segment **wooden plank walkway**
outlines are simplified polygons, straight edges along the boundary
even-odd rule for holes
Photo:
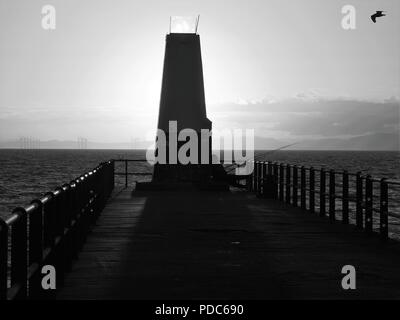
[[[364,298],[400,298],[400,249],[397,243],[383,243],[374,237],[369,237],[361,231],[355,231],[354,227],[342,225],[272,200],[258,199],[252,194],[240,191],[224,192],[134,192],[127,190],[115,195],[109,202],[95,226],[71,272],[66,275],[65,285],[57,294],[58,299],[264,299],[295,298],[299,299]],[[341,267],[349,264],[355,266],[357,271],[357,289],[344,291],[341,287]]]

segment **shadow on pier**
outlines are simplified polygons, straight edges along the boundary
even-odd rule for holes
[[[400,262],[399,247],[397,243],[384,243],[361,232],[354,231],[354,227],[330,221],[273,200],[259,199],[250,193],[233,190],[229,192],[132,192],[125,189],[110,200],[84,246],[79,258],[66,276],[65,285],[58,293],[57,298],[62,299],[270,299],[295,298],[299,299],[350,298],[400,298],[400,276],[398,269]],[[344,265],[354,265],[357,272],[357,290],[343,290],[341,286],[341,270]]]

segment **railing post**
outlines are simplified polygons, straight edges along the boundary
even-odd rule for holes
[[[85,177],[81,177],[79,186],[80,186],[79,192],[80,202],[80,206],[79,210],[80,214],[79,219],[79,250],[82,249],[84,241],[85,241],[87,226],[87,186]]]
[[[304,166],[302,166],[301,169],[301,179],[300,177],[301,183],[300,181],[301,189],[301,193],[300,198],[301,196],[300,204],[301,202],[301,208],[305,210],[306,208],[306,170]]]
[[[361,172],[357,172],[356,177],[356,224],[357,228],[362,229],[363,227],[363,210],[362,206],[363,200],[363,183],[362,179]]]
[[[347,171],[345,170],[342,175],[342,223],[344,224],[348,224],[349,222],[349,176]]]
[[[128,162],[129,161],[125,160],[125,188],[128,188]]]
[[[275,189],[274,180],[273,165],[269,160],[267,163],[267,169],[268,167],[267,173],[269,181],[268,182],[268,192],[267,197],[271,199],[274,199]]]
[[[280,173],[279,174],[279,200],[283,202],[284,200],[284,165],[281,163],[280,162],[279,169]]]
[[[309,211],[312,213],[316,212],[315,211],[315,170],[312,166],[310,169],[309,178],[309,189],[310,187],[309,196]]]
[[[101,172],[100,179],[107,182],[106,186],[107,184],[105,193],[103,197],[103,205],[105,205],[107,199],[111,193],[113,188],[114,188],[114,162],[110,163],[103,163],[101,167]]]
[[[83,182],[84,188],[84,210],[82,218],[83,218],[84,231],[83,232],[83,239],[82,243],[84,243],[85,242],[90,229],[90,216],[91,214],[90,209],[91,209],[89,204],[91,196],[90,192],[89,179],[88,175],[86,174],[85,173]]]
[[[55,229],[56,236],[63,237],[66,218],[67,203],[66,202],[66,193],[64,189],[65,188],[59,187],[54,190],[59,192],[55,199],[56,210],[55,215],[56,215],[55,219],[55,223],[56,231]]]
[[[250,162],[250,165],[252,168],[253,169],[251,173],[248,177],[246,183],[247,187],[247,191],[250,192],[254,191],[253,190],[253,183],[254,167],[254,162]]]
[[[335,196],[336,198],[335,191],[335,172],[334,170],[330,170],[329,177],[329,214],[330,220],[334,221],[335,219]]]
[[[276,161],[273,166],[274,185],[274,199],[277,200],[278,198],[278,183],[279,169],[278,164]]]
[[[257,160],[255,163],[255,186],[254,191],[256,195],[259,193],[259,183],[260,177],[259,179],[260,171],[259,163]]]
[[[7,298],[7,289],[8,277],[7,273],[8,267],[8,226],[5,221],[1,218],[0,219],[0,300],[6,300]]]
[[[75,253],[74,248],[75,250],[75,244],[74,240],[75,232],[75,220],[73,224],[75,213],[75,196],[76,186],[75,182],[72,182],[63,186],[69,186],[66,192],[67,205],[67,209],[66,218],[65,224],[68,230],[65,236],[65,270],[68,271],[71,269],[72,263],[73,258]],[[98,179],[98,187],[101,194],[105,194],[103,190],[107,187]],[[100,207],[101,205],[101,196],[100,198]],[[96,169],[96,170],[98,174],[98,169]],[[101,208],[98,209],[101,210]]]
[[[59,240],[54,249],[54,257],[55,265],[57,272],[57,285],[63,285],[64,283],[65,265],[66,251],[64,233],[66,217],[66,211],[67,207],[66,198],[66,192],[63,187],[59,187],[54,190],[59,192],[54,198],[55,211],[52,213],[54,214],[55,226],[54,224],[55,229],[54,231],[55,235]]]
[[[268,175],[267,168],[267,164],[264,162],[262,162],[262,193],[262,197],[266,198],[267,196],[268,187],[267,186],[267,179]]]
[[[366,180],[366,185],[365,190],[366,188],[365,203],[365,217],[366,215],[365,226],[366,232],[371,233],[372,233],[373,229],[373,182],[370,175],[367,175]]]
[[[54,208],[54,194],[51,192],[49,192],[44,195],[49,198],[47,202],[43,207],[43,234],[44,246],[47,247],[53,248],[54,246],[55,238],[54,227],[55,223]]]
[[[273,164],[271,162],[267,162],[268,168],[268,175],[273,175]]]
[[[27,214],[24,208],[17,208],[13,210],[13,214],[19,214],[18,220],[14,223],[12,227],[11,238],[11,286],[19,283],[20,287],[15,299],[27,299],[27,265],[28,261],[27,252]]]
[[[324,168],[321,168],[320,171],[320,211],[319,215],[321,216],[325,216],[326,214],[325,202],[326,202],[325,196],[326,190],[326,173]]]
[[[256,161],[253,161],[253,166],[252,181],[252,191],[255,192],[256,192],[256,173],[257,175],[256,170],[257,170],[256,165]]]
[[[262,168],[263,170],[262,162],[259,161],[258,164],[258,169],[257,173],[258,171],[257,191],[257,195],[261,195],[262,189],[262,182],[263,172]]]
[[[115,162],[113,159],[110,164],[111,168],[111,192],[114,189],[115,185]]]
[[[287,164],[286,167],[286,203],[290,204],[291,200],[290,198],[291,194],[290,195],[291,187],[291,168],[289,164]]]
[[[388,184],[385,178],[382,178],[380,182],[380,234],[382,238],[382,239],[386,240],[388,237]]]
[[[70,196],[71,202],[69,208],[70,215],[69,213],[71,223],[70,225],[70,229],[68,233],[69,245],[68,244],[70,261],[74,258],[76,254],[76,250],[77,228],[77,191],[77,184],[75,180],[73,180],[69,183],[71,187],[70,192]]]
[[[293,193],[292,197],[293,199],[292,203],[294,207],[297,207],[298,205],[298,168],[295,164],[295,166],[293,166]]]
[[[43,231],[43,205],[41,201],[37,199],[32,201],[31,204],[35,205],[36,209],[30,214],[29,219],[29,267],[36,263],[37,269],[29,280],[29,297],[35,299],[40,295],[41,285],[40,287],[41,278],[40,269],[42,265],[43,257],[43,241],[42,237]]]
[[[255,162],[254,173],[254,192],[257,196],[258,190],[259,174],[259,170],[258,161]]]

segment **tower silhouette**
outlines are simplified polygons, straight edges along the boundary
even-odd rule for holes
[[[166,35],[166,43],[158,123],[158,128],[164,131],[166,135],[166,163],[157,163],[154,168],[153,182],[207,182],[211,177],[211,137],[202,137],[201,130],[206,129],[211,132],[212,122],[207,118],[206,111],[200,41],[199,35],[195,33],[171,33]],[[198,141],[198,156],[197,163],[181,164],[176,153],[177,164],[171,161],[171,152],[178,152],[179,148],[188,141],[170,141],[171,122],[176,122],[176,131],[174,138],[182,129],[192,129],[197,133]],[[208,142],[207,159],[208,164],[201,164],[201,158],[202,146],[204,142]]]

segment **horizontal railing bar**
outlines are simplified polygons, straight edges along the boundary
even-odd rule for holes
[[[292,168],[303,169],[302,168],[307,171],[311,171],[311,167],[305,167],[305,166],[289,164],[277,162],[265,161],[254,161],[257,163],[264,164],[270,164],[273,166],[277,165],[279,168],[282,164],[285,168],[289,167]],[[334,174],[337,175],[343,175],[345,172],[349,176],[357,177],[357,173],[348,172],[344,170],[334,170]],[[400,187],[400,180],[388,179],[384,180],[389,184],[394,185],[399,185]],[[328,167],[324,166],[323,166],[319,168],[316,167],[312,167],[313,168],[315,172],[322,170],[320,169],[325,169],[325,174],[328,174],[330,171],[326,169]],[[378,178],[372,177],[370,177],[371,181],[379,183],[383,180]],[[360,176],[364,180],[367,178],[368,174],[365,174]]]
[[[152,175],[152,173],[137,173],[133,172],[127,173],[117,172],[113,174],[116,175],[121,176],[130,175]]]
[[[391,185],[400,186],[400,181],[394,180],[386,180],[386,184],[387,183]]]
[[[12,213],[12,214],[7,217],[6,216],[5,222],[10,226],[18,220],[18,215],[19,217],[20,213]],[[38,204],[34,203],[25,207],[21,207],[21,209],[25,210],[28,215],[38,208]],[[45,195],[45,196],[39,199],[38,200],[44,205],[52,198],[51,195]],[[88,177],[93,174],[93,171],[91,171],[86,174],[81,176],[81,177],[75,179],[74,181],[83,181]],[[68,188],[64,187],[60,187],[60,188],[55,190],[51,192],[55,196],[59,195],[62,191],[60,189],[66,190]],[[70,184],[70,187],[73,188],[76,186],[76,182]]]
[[[113,159],[114,162],[151,162],[151,161],[144,159]]]

